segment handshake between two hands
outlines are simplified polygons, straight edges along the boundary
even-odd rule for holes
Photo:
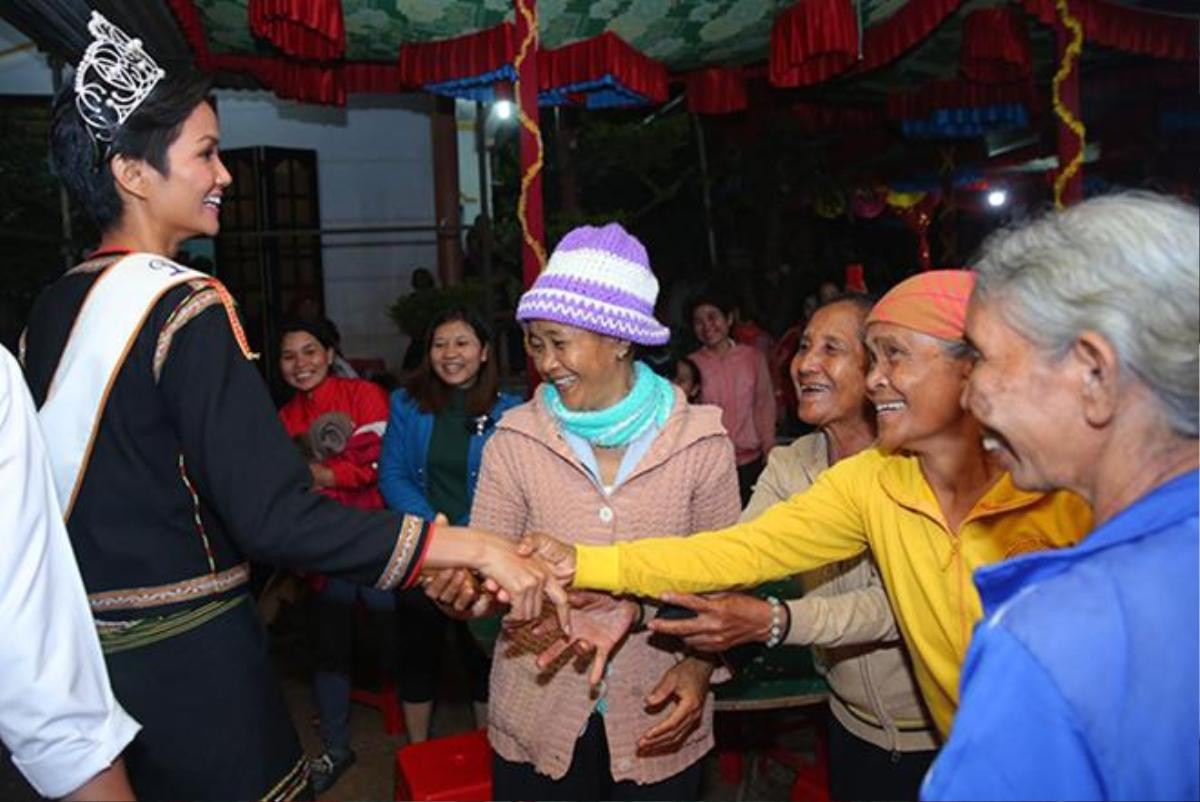
[[[599,593],[567,589],[575,575],[575,548],[543,533],[529,533],[517,545],[498,539],[488,547],[493,554],[483,567],[483,580],[467,568],[451,568],[422,574],[425,593],[449,616],[465,619],[488,616],[508,607],[504,622],[511,634],[519,634],[527,645],[549,644],[537,649],[539,668],[550,668],[570,649],[580,658],[592,657],[589,679],[594,686],[601,682],[607,661],[646,610],[638,602]],[[662,601],[675,607],[678,615],[646,622],[652,632],[680,638],[687,648],[702,652],[720,652],[745,643],[767,641],[772,623],[771,605],[751,595],[722,593],[703,596],[678,593],[664,595]],[[542,614],[544,598],[554,604],[554,614]]]

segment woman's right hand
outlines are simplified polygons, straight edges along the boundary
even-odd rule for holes
[[[746,643],[767,641],[770,636],[772,620],[772,604],[749,594],[739,593],[716,593],[703,596],[683,593],[669,593],[662,596],[664,602],[694,611],[695,617],[672,620],[658,618],[649,622],[648,627],[656,633],[679,637],[687,647],[704,652],[720,652]]]
[[[511,605],[510,618],[516,621],[536,620],[542,611],[543,597],[547,597],[554,604],[559,622],[564,631],[569,631],[569,608],[566,591],[549,565],[538,556],[520,556],[512,542],[482,530],[442,525],[436,527],[427,547],[424,565],[426,570],[466,567],[478,571],[489,581],[484,585],[501,600]]]
[[[559,625],[565,633],[570,631],[568,598],[562,582],[557,578],[552,566],[536,555],[522,556],[511,543],[490,535],[484,538],[482,557],[478,569],[504,592],[502,598],[510,604],[509,618],[514,621],[530,621],[540,618],[544,596],[555,605]]]

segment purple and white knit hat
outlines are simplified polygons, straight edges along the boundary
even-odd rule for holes
[[[653,313],[659,289],[658,281],[651,271],[647,254],[642,244],[615,222],[600,228],[585,226],[574,229],[564,236],[553,252],[545,269],[519,300],[516,315],[518,321],[551,320],[644,345],[660,345],[669,341],[669,329],[654,318]]]

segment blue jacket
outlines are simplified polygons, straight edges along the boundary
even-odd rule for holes
[[[963,671],[960,708],[947,743],[925,779],[922,799],[1200,799],[1200,635],[1200,554],[1197,547],[1200,474],[1194,471],[1162,485],[1116,515],[1073,548],[1027,555],[975,572],[986,618],[975,631]]]
[[[391,394],[388,425],[384,434],[378,474],[378,486],[389,508],[432,520],[436,512],[427,500],[428,486],[427,462],[435,415],[419,411],[416,403],[405,390],[397,390]],[[500,393],[490,413],[492,419],[483,434],[474,434],[470,439],[467,482],[468,496],[473,498],[478,477],[484,443],[495,430],[495,423],[505,411],[521,403],[521,398],[510,394]],[[451,521],[455,525],[464,525],[467,520]]]

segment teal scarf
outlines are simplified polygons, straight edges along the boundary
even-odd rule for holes
[[[641,361],[634,363],[635,378],[632,390],[620,401],[607,409],[592,411],[572,411],[565,407],[556,388],[550,383],[544,384],[543,399],[546,407],[563,428],[595,446],[608,448],[624,446],[641,435],[653,425],[661,426],[666,422],[674,402],[674,390],[670,382],[653,371]]]

